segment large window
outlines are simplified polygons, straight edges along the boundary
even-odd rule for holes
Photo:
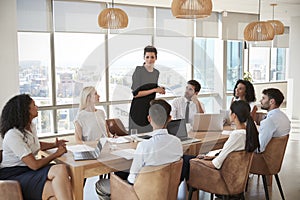
[[[55,33],[54,36],[55,60],[56,82],[56,93],[57,105],[70,104],[79,103],[79,95],[83,87],[92,85],[95,86],[99,86],[98,90],[100,97],[100,101],[106,101],[105,84],[105,68],[104,39],[104,35],[100,34],[76,33]],[[101,86],[97,83],[102,83]]]
[[[192,42],[191,38],[187,37],[156,37],[154,42],[156,47],[158,48],[158,52],[157,67],[160,72],[159,83],[166,88],[166,94],[164,97],[178,96],[182,96],[185,90],[186,81],[191,78],[191,65],[192,67],[191,58],[191,48]]]
[[[206,98],[206,102],[205,108],[206,112],[211,112],[209,113],[217,112],[221,109],[222,105],[221,101],[215,100],[222,96],[222,89],[224,88],[223,83],[223,63],[221,59],[223,55],[222,46],[222,41],[218,39],[206,38],[194,38],[193,65],[193,71],[194,79],[198,80],[201,84],[202,88],[200,93],[213,94],[213,96]]]
[[[264,47],[251,47],[249,51],[249,71],[252,75],[253,81],[256,82],[265,82],[269,81],[269,73],[268,69],[270,58],[270,48]]]
[[[262,82],[277,81],[286,80],[287,61],[288,59],[287,55],[288,49],[284,48],[280,48],[258,47],[250,47],[249,52],[249,71],[252,75],[253,81],[256,82]]]
[[[235,85],[237,80],[242,78],[243,72],[243,49],[242,42],[240,41],[227,41],[227,87],[227,91],[233,91]]]
[[[53,105],[52,100],[51,68],[50,40],[50,34],[46,33],[19,32],[18,35],[19,61],[19,73],[20,89],[20,93],[29,93],[36,100],[36,104],[40,106],[46,106]]]
[[[273,81],[286,80],[286,76],[287,58],[287,51],[289,51],[285,48],[272,48],[271,51],[271,64],[270,77],[270,81]]]
[[[195,38],[194,41],[194,69],[193,74],[194,72],[194,78],[200,81],[202,87],[201,92],[216,92],[216,85],[223,85],[222,78],[222,74],[218,73],[221,67],[218,62],[222,59],[222,51],[219,47],[222,42],[218,39],[200,38]]]

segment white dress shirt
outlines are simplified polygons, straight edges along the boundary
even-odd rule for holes
[[[142,167],[147,166],[156,166],[174,162],[179,160],[183,154],[182,144],[178,138],[172,135],[168,134],[167,129],[159,129],[153,131],[152,136],[149,140],[145,140],[139,143],[135,151],[133,161],[130,169],[130,173],[128,177],[128,182],[133,184],[136,178]]]
[[[188,100],[184,97],[177,97],[179,98],[175,98],[172,103],[172,109],[171,113],[172,119],[185,119],[185,114],[187,102]],[[194,118],[194,116],[197,112],[197,108],[196,104],[192,101],[190,101],[189,108],[189,123],[193,124]],[[200,102],[202,109],[205,113],[204,105]]]
[[[278,108],[272,110],[267,113],[267,117],[263,120],[260,123],[259,132],[260,152],[264,151],[267,145],[272,138],[273,137],[280,137],[289,134],[291,128],[290,123],[290,121],[286,114],[283,112]]]
[[[246,138],[246,130],[244,129],[238,129],[233,131],[232,132],[228,139],[225,143],[223,147],[223,148],[218,156],[212,160],[212,162],[215,167],[215,168],[220,169],[224,161],[230,152],[236,151],[245,150]]]

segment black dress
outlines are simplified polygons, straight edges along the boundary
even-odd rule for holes
[[[156,98],[156,94],[155,92],[151,94],[146,96],[135,98],[133,98],[130,109],[129,118],[129,131],[132,129],[137,129],[139,134],[140,133],[150,132],[153,130],[147,119],[149,107],[150,107],[150,101]],[[137,66],[133,74],[132,79],[132,85],[131,90],[132,88],[133,97],[137,95],[139,91],[149,90],[158,87],[158,82],[159,72],[157,69],[153,69],[153,72],[149,72],[144,66]]]

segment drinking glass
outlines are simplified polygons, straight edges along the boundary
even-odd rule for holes
[[[137,133],[138,133],[137,129],[131,129],[130,133],[131,137],[131,141],[135,141],[137,138]]]
[[[107,140],[108,144],[109,144],[110,150],[114,151],[115,150],[117,149],[116,141],[115,143],[116,138],[109,138],[111,139]]]

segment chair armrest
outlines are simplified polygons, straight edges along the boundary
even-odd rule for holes
[[[21,200],[23,199],[22,194],[21,188],[19,182],[11,180],[2,180],[4,181],[0,181],[0,189],[1,199],[5,199],[9,200],[10,199],[17,200]]]
[[[138,199],[138,198],[136,194],[132,185],[131,185],[126,181],[122,179],[118,176],[114,174],[111,174],[110,181],[111,199],[114,200],[127,200],[125,199],[131,200]]]

